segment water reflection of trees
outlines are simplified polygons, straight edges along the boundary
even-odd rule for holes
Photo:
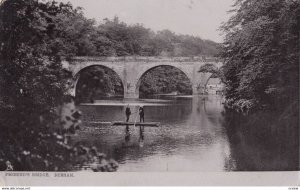
[[[224,127],[226,128],[231,149],[231,157],[235,160],[236,170],[249,171],[258,171],[293,170],[297,170],[299,166],[299,160],[298,123],[298,119],[296,115],[288,117],[288,120],[284,115],[280,115],[273,113],[262,112],[247,116],[242,115],[229,110],[224,111]]]

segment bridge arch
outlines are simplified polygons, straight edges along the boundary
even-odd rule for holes
[[[106,73],[105,71],[112,72],[109,74],[112,74],[117,77],[121,84],[122,90],[123,91],[122,95],[124,96],[125,89],[124,88],[124,81],[122,75],[120,75],[120,73],[113,68],[111,67],[109,67],[103,64],[89,64],[91,65],[84,66],[79,69],[75,72],[73,74],[73,95],[75,98],[78,94],[77,93],[78,87],[78,83],[80,80],[80,76],[81,78],[82,74],[90,70],[90,71],[94,71],[91,69],[96,68],[100,68]],[[96,69],[95,70],[96,72]]]
[[[135,93],[138,98],[139,96],[139,90],[142,83],[143,78],[145,77],[147,73],[154,69],[158,68],[159,67],[171,67],[177,69],[183,73],[187,77],[190,82],[192,88],[193,90],[193,83],[194,83],[192,74],[187,71],[187,70],[183,68],[185,67],[181,67],[173,64],[156,64],[147,67],[140,71],[138,73],[136,76]]]

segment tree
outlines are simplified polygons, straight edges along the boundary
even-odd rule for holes
[[[213,78],[220,78],[222,81],[223,76],[222,75],[222,68],[219,68],[214,65],[210,63],[206,64],[200,67],[200,68],[198,72],[209,73],[211,73],[211,75],[207,80],[204,87],[206,89],[204,89],[206,92],[207,85],[210,79]]]
[[[226,110],[224,126],[229,132],[229,139],[234,140],[235,144],[242,144],[238,142],[240,137],[244,144],[248,142],[247,149],[253,147],[257,156],[258,145],[264,149],[274,149],[278,152],[289,155],[293,158],[299,156],[299,40],[299,29],[300,0],[236,0],[232,11],[233,15],[221,28],[226,35],[223,47],[223,51],[222,55],[225,60],[222,71],[223,77],[223,81],[225,84]],[[295,170],[299,164],[299,158],[290,160],[286,166],[288,171],[290,169]],[[244,155],[246,157],[250,159],[251,155]],[[234,137],[234,134],[238,134],[238,138]],[[242,113],[236,113],[238,111]]]
[[[97,55],[97,48],[95,42],[94,42],[97,37],[96,27],[95,24],[95,20],[85,18],[81,8],[72,9],[67,12],[59,12],[53,19],[53,24],[54,24],[53,28],[55,35],[55,47],[62,50],[66,55],[62,55],[67,57],[76,56],[92,56]]]
[[[212,74],[212,78],[220,78],[222,77],[222,73],[220,68],[218,68],[214,65],[210,63],[209,63],[207,64],[206,64],[200,67],[199,71],[198,72],[210,73]]]
[[[226,87],[225,95],[226,94],[228,105],[235,107],[239,107],[246,104],[249,109],[280,109],[292,104],[298,104],[299,84],[299,29],[300,1],[275,0],[277,1],[269,0],[256,1],[246,0],[236,0],[233,11],[233,16],[222,27],[223,32],[225,32],[226,36],[224,44],[223,58],[225,58],[225,63],[223,68],[224,80]]]
[[[71,74],[64,70],[61,61],[63,55],[70,55],[63,46],[68,46],[72,43],[67,43],[71,37],[69,36],[62,36],[69,34],[67,26],[60,25],[65,18],[71,15],[77,14],[77,10],[73,8],[70,4],[57,3],[53,1],[45,3],[37,0],[4,0],[0,6],[0,87],[0,160],[1,170],[4,170],[3,166],[3,162],[10,161],[16,170],[60,171],[71,170],[75,164],[94,163],[93,171],[112,171],[116,170],[117,166],[114,162],[106,162],[104,155],[99,153],[96,148],[91,148],[85,147],[79,144],[72,146],[67,142],[71,135],[79,126],[79,118],[80,114],[75,108],[70,98],[65,95],[67,91],[67,83]],[[100,165],[105,162],[101,167]]]

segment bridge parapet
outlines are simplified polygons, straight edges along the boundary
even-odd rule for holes
[[[97,57],[90,56],[86,57],[74,57],[69,61],[70,63],[75,62],[80,62],[95,61],[106,62],[104,61],[111,62],[220,62],[220,59],[215,57],[196,56],[192,57],[169,57],[155,56],[157,57],[149,56],[129,56],[109,57]]]

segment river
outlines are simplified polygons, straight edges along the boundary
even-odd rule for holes
[[[222,96],[210,95],[208,96],[173,96],[148,99],[127,100],[121,99],[99,100],[92,104],[81,104],[78,107],[83,113],[81,130],[76,138],[84,143],[95,146],[109,157],[115,160],[119,163],[119,167],[118,171],[131,172],[163,172],[167,171],[172,172],[183,171],[181,172],[206,171],[216,172],[221,171],[252,171],[297,170],[297,162],[293,158],[294,154],[288,154],[281,151],[270,149],[260,148],[255,145],[243,140],[236,141],[232,136],[232,131],[227,129],[230,124],[224,125],[226,113],[222,104],[223,100]],[[111,126],[104,122],[119,121],[125,121],[125,107],[129,103],[132,113],[130,121],[134,121],[139,120],[137,113],[139,106],[143,105],[145,112],[145,122],[160,122],[160,127],[146,127],[141,132],[139,127],[130,126],[128,132],[125,126]],[[238,135],[238,137],[244,139],[243,134],[235,132],[234,136]]]

